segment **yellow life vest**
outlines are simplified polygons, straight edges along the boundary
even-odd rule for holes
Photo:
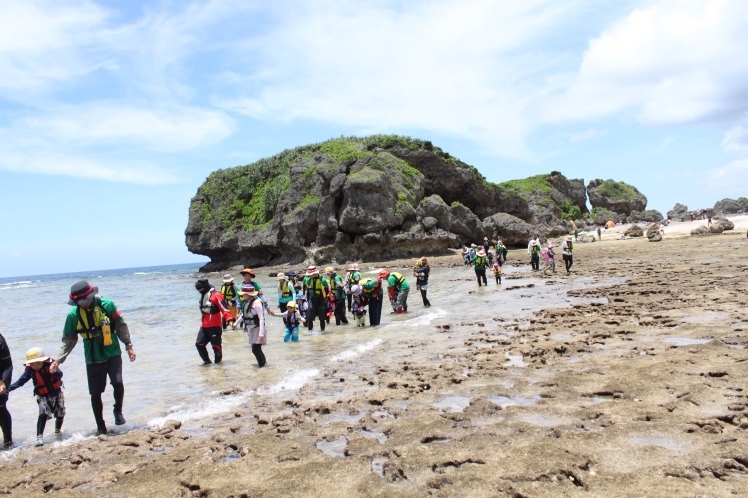
[[[288,298],[292,296],[291,288],[289,287],[288,282],[284,281],[278,285],[278,292],[281,293],[281,297],[284,298]]]
[[[77,307],[78,322],[76,328],[83,338],[89,340],[93,339],[101,334],[103,337],[103,345],[108,346],[112,344],[111,329],[111,322],[104,309],[100,306],[101,302],[96,297],[90,312],[92,319],[92,324],[89,320],[89,310]]]

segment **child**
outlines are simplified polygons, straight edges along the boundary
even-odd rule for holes
[[[494,256],[491,250],[490,249],[486,251],[486,255],[489,263],[489,267],[493,265]]]
[[[295,299],[297,309],[303,319],[306,320],[307,317],[308,303],[304,294],[302,291],[302,283],[296,283],[294,287],[296,292],[296,301]]]
[[[502,271],[501,266],[498,262],[493,265],[493,273],[495,277],[497,285],[502,283],[501,282],[501,273]]]
[[[365,327],[365,318],[367,313],[366,308],[366,298],[363,293],[360,285],[354,285],[351,287],[352,303],[352,309],[354,317],[355,317],[357,326],[361,327]]]
[[[54,374],[50,373],[49,367],[53,360],[46,356],[41,348],[34,347],[28,350],[26,354],[26,367],[24,372],[18,380],[9,387],[7,391],[12,391],[26,384],[29,380],[33,380],[34,390],[39,407],[39,415],[37,423],[37,433],[36,446],[44,445],[43,434],[47,420],[55,416],[55,434],[60,435],[65,413],[64,396],[62,392],[62,371],[58,369]]]
[[[552,243],[549,243],[545,252],[547,258],[546,262],[546,266],[543,272],[545,274],[547,270],[551,269],[554,273],[556,272],[555,263],[555,251],[553,250],[554,246]]]
[[[296,309],[297,305],[296,301],[291,301],[286,304],[287,309],[285,312],[273,314],[272,316],[278,316],[283,318],[284,323],[286,326],[284,337],[284,342],[290,342],[288,341],[298,342],[299,338],[299,324],[300,322],[306,325],[306,319],[302,317]]]

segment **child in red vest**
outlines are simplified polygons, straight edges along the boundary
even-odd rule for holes
[[[37,425],[37,433],[36,446],[44,445],[43,434],[47,420],[55,416],[55,434],[60,434],[65,414],[64,396],[62,392],[62,372],[58,369],[53,375],[49,370],[52,359],[45,355],[41,348],[32,348],[26,352],[26,367],[24,372],[16,382],[9,386],[8,391],[12,391],[24,385],[30,380],[32,380],[39,407],[39,415]]]

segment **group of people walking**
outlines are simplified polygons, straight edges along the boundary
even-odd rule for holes
[[[223,356],[222,345],[222,334],[225,328],[242,328],[248,336],[252,351],[260,368],[268,364],[261,347],[267,343],[266,314],[283,319],[285,327],[284,342],[299,342],[299,327],[304,325],[311,334],[317,321],[323,333],[333,317],[337,326],[349,324],[347,314],[351,313],[357,326],[365,326],[365,318],[368,314],[370,327],[380,325],[385,286],[387,288],[393,314],[407,313],[408,309],[407,299],[411,287],[404,275],[382,269],[376,277],[362,277],[357,263],[350,263],[344,276],[339,275],[334,267],[327,267],[322,274],[316,266],[309,266],[302,277],[293,270],[277,274],[277,311],[271,309],[253,270],[248,267],[240,271],[243,282],[237,287],[231,274],[224,275],[222,288],[218,292],[207,279],[198,279],[194,286],[200,294],[201,325],[196,340],[196,347],[204,365],[221,362]],[[432,306],[427,297],[430,269],[427,258],[418,258],[413,270],[417,288],[421,294],[424,306]],[[212,347],[215,356],[212,362],[207,349],[209,343]]]

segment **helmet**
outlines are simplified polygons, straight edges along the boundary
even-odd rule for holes
[[[356,295],[358,295],[362,290],[360,285],[353,285],[351,288],[351,294]]]
[[[296,303],[295,301],[291,301],[286,304],[287,308],[296,308]]]

